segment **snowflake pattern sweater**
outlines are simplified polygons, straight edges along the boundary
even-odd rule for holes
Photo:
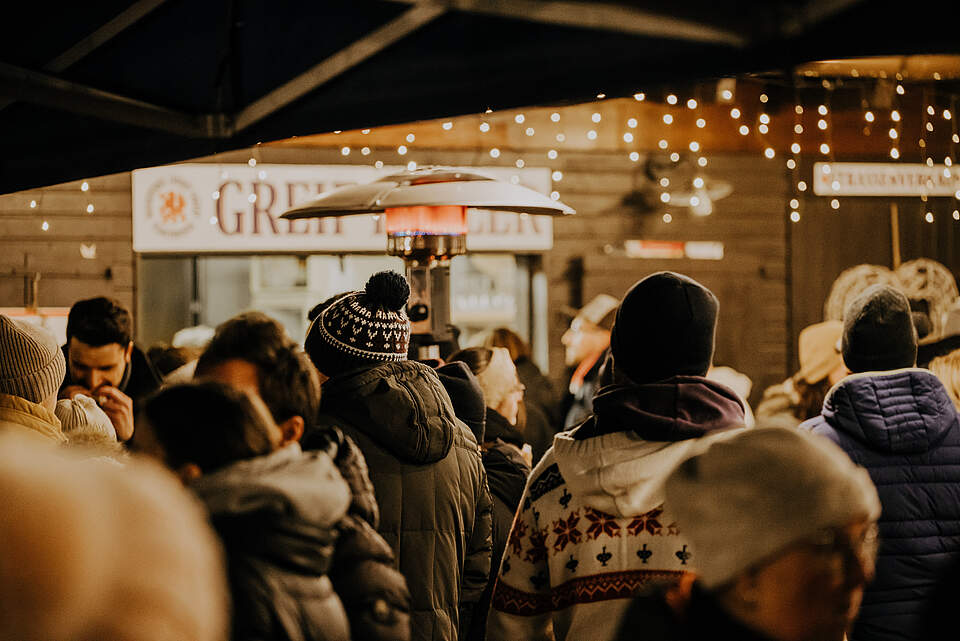
[[[614,397],[596,398],[597,416],[575,430],[555,435],[554,444],[531,474],[507,544],[493,596],[487,638],[491,641],[526,639],[572,639],[586,641],[614,638],[619,621],[632,598],[651,582],[676,581],[688,570],[695,551],[663,500],[663,483],[676,464],[701,451],[716,439],[729,437],[743,421],[743,410],[733,391],[696,377],[685,377],[676,383],[687,389],[660,389],[670,397],[665,403],[644,403],[643,417],[629,407],[637,399],[636,388],[616,391]],[[610,425],[632,416],[655,430],[614,428]],[[664,440],[672,432],[679,440]]]

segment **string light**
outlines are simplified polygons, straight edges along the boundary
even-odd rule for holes
[[[794,132],[797,134],[802,134],[804,130],[802,125],[797,123],[794,127]]]
[[[30,203],[30,208],[36,208],[37,206],[37,201],[35,200],[31,200]]]
[[[673,105],[677,104],[678,100],[676,95],[672,94],[671,94],[666,97],[666,102],[671,105]]]
[[[796,161],[791,158],[786,161],[786,165],[788,169],[792,170],[796,168]]]
[[[871,123],[875,121],[875,116],[872,111],[866,111],[864,115],[864,117],[867,122],[871,122]]]
[[[534,128],[530,127],[526,128],[525,133],[528,137],[532,137],[535,133],[535,132]]]
[[[560,170],[556,170],[552,172],[551,177],[554,182],[558,182],[562,180],[563,178],[563,174]]]
[[[417,167],[417,163],[413,161],[411,161],[407,163],[407,170],[410,171],[414,171]]]
[[[928,105],[926,110],[929,115],[933,116],[936,112],[933,106],[932,105]]]
[[[595,96],[599,100],[601,100],[607,97],[605,93],[599,93]]]
[[[361,148],[361,154],[365,156],[370,154],[371,152],[370,148],[365,146],[366,147]]]
[[[518,168],[523,168],[525,165],[525,161],[522,159],[517,159],[515,162],[515,166]]]
[[[824,119],[819,119],[818,122],[818,128],[821,130],[825,130],[828,128],[828,124],[826,120]]]
[[[564,133],[558,133],[555,138],[557,142],[564,142],[566,138]]]
[[[795,113],[798,115],[802,115],[804,112],[802,105],[797,104],[795,107]]]
[[[832,209],[837,210],[839,209],[840,205],[840,203],[838,199],[835,198],[831,200],[830,205]]]
[[[706,167],[708,163],[708,161],[706,157],[700,156],[702,157],[699,157],[697,162],[698,166],[702,167]]]
[[[692,110],[697,108],[698,104],[696,100],[691,98],[687,102],[687,107]]]
[[[404,145],[400,145],[397,150],[398,154],[400,155],[404,155],[406,154],[408,150],[406,146]]]
[[[830,152],[830,148],[828,144],[823,142],[820,146],[820,152],[824,155],[828,155]]]
[[[256,202],[258,196],[254,193],[250,193],[247,198],[248,202],[252,204]]]
[[[762,92],[759,97],[760,102],[765,104],[766,103],[767,103],[769,98],[768,98],[767,94],[763,93]]]
[[[673,219],[671,214],[669,213],[664,213],[662,217],[663,222],[668,224],[672,222]]]
[[[732,99],[733,95],[731,91],[727,89],[726,89],[721,92],[722,99],[728,101]]]
[[[799,200],[795,198],[794,198],[790,200],[789,205],[791,209],[798,209],[799,207]]]
[[[559,200],[560,196],[559,192],[557,191],[552,191],[549,197],[553,200]]]
[[[517,114],[514,119],[517,124],[521,124],[525,122],[525,118],[524,114],[520,113],[522,114]]]
[[[932,212],[928,211],[925,215],[925,221],[928,223],[933,223],[934,221],[934,216]]]
[[[484,122],[479,125],[479,127],[480,131],[484,133],[488,132],[490,130],[490,126],[488,123]]]
[[[553,112],[550,117],[550,120],[555,123],[560,121],[560,113],[556,112]]]
[[[759,116],[759,121],[764,124],[769,124],[770,120],[770,116],[764,113]]]
[[[896,159],[898,159],[900,155],[898,150],[896,147],[892,147],[894,148],[891,148],[890,153],[891,158]]]
[[[797,211],[792,211],[790,215],[790,218],[793,223],[799,222],[800,218],[800,213]]]
[[[597,137],[597,133],[595,130],[591,130],[587,132],[587,138],[591,140],[595,140]]]
[[[772,159],[775,157],[775,150],[771,147],[767,147],[764,151],[765,158]]]
[[[558,156],[558,152],[554,149],[550,149],[547,153],[547,157],[552,160],[556,159]]]
[[[898,110],[892,110],[890,116],[891,120],[895,122],[899,122],[901,120],[901,116]]]
[[[591,119],[594,123],[598,123],[601,121],[602,117],[600,113],[596,112],[592,114]]]
[[[662,118],[663,122],[668,125],[669,125],[673,123],[673,116],[670,114],[664,114]]]
[[[93,204],[88,204],[86,208],[86,212],[89,214],[94,212],[95,209]]]
[[[706,123],[705,119],[701,118],[698,118],[696,122],[696,126],[701,129],[705,127]]]
[[[627,122],[627,126],[632,129],[637,127],[638,123],[638,121],[634,118],[629,118]]]
[[[384,164],[383,161],[379,160],[376,160],[374,165],[376,169],[380,169],[383,168]]]
[[[48,231],[50,226],[48,222],[46,220],[42,222],[41,228],[44,232]]]
[[[220,200],[219,199],[221,195],[219,190],[216,190],[212,192],[211,196],[214,201]]]
[[[675,152],[672,152],[670,156],[671,161],[675,163],[680,161],[680,157],[679,153]]]
[[[660,186],[665,188],[670,186],[670,182],[669,178],[665,177],[661,177],[659,181]]]
[[[698,176],[694,178],[693,182],[693,186],[698,189],[702,189],[703,188],[705,183],[703,178]]]
[[[952,215],[955,221],[956,220],[960,220],[960,210],[954,210]]]
[[[645,100],[645,94],[643,93],[635,93],[633,96],[635,100],[639,102]]]
[[[89,189],[89,185],[87,181],[83,181],[80,187],[80,188],[82,192],[87,192]]]
[[[802,192],[806,191],[807,187],[807,185],[805,181],[799,181],[797,185],[797,187],[798,191]]]
[[[741,125],[739,128],[739,133],[744,136],[748,135],[749,131],[749,128],[745,125]]]
[[[821,115],[827,115],[828,111],[828,109],[825,105],[821,104],[818,108],[818,113]]]
[[[248,161],[248,165],[251,167],[255,167],[257,163],[256,159],[254,158],[250,158]]]
[[[499,157],[501,152],[498,148],[493,148],[489,151],[489,155],[493,158],[497,158]]]
[[[903,85],[897,83],[896,88],[896,93],[899,95],[904,95],[905,91]]]
[[[406,137],[406,142],[411,143],[415,142],[415,136],[413,133],[409,133]]]
[[[689,143],[689,147],[690,151],[694,152],[698,152],[700,148],[700,144],[696,141],[692,141]]]
[[[950,110],[946,109],[942,111],[942,117],[946,120],[950,120],[952,117]]]
[[[894,128],[890,128],[888,133],[890,138],[894,140],[898,138],[898,133],[896,129]]]
[[[629,143],[633,142],[634,138],[632,133],[627,132],[623,134],[623,138],[624,142]]]
[[[740,109],[736,108],[732,108],[730,112],[730,116],[734,119],[739,119],[741,115]]]
[[[369,129],[364,129],[360,132],[364,135],[370,134],[371,130]],[[448,123],[444,123],[444,128],[448,130],[451,126],[452,128],[452,123]],[[445,125],[449,124],[450,126],[449,128]]]
[[[791,152],[795,154],[799,154],[801,150],[801,145],[800,147],[799,143],[794,142],[796,143],[792,143],[791,148]]]
[[[640,157],[639,153],[635,151],[634,151],[629,154],[629,159],[634,162],[638,161]]]
[[[768,126],[765,124],[760,124],[758,127],[758,131],[762,134],[767,134],[769,130]]]
[[[351,148],[346,146],[341,148],[341,154],[344,156],[349,156],[351,152]]]
[[[661,139],[658,143],[659,148],[662,149],[667,149],[669,145],[668,141],[664,139]]]
[[[671,196],[669,192],[662,192],[660,198],[663,203],[669,203],[671,199]]]

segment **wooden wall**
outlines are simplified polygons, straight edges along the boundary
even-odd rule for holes
[[[40,189],[0,196],[0,302],[0,306],[24,306],[24,273],[41,272],[38,305],[46,307],[69,307],[75,300],[102,295],[112,296],[134,309],[134,255],[132,249],[132,202],[130,173],[88,179],[88,191],[81,190],[83,180]],[[95,246],[95,257],[83,258],[80,245]],[[86,212],[88,205],[93,205],[93,213]],[[45,220],[49,227],[45,232],[42,227]],[[36,207],[31,208],[30,201],[36,201]]]

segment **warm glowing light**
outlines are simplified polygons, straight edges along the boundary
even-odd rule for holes
[[[553,200],[559,200],[560,196],[559,192],[557,191],[552,191],[549,197]]]
[[[890,116],[892,121],[898,122],[901,120],[901,116],[899,112],[896,110],[892,110]]]
[[[661,201],[665,203],[669,203],[671,199],[671,195],[667,192],[663,192],[660,197]]]
[[[479,127],[480,131],[485,133],[489,131],[490,127],[489,123],[484,122],[479,125]]]
[[[453,122],[447,121],[442,124],[442,128],[445,130],[451,130],[453,126]]]
[[[525,119],[525,115],[521,113],[522,114],[517,114],[514,119],[517,124],[521,124],[524,123]]]
[[[802,134],[804,130],[803,126],[800,124],[796,124],[794,127],[794,132],[797,134]]]
[[[769,99],[767,95],[768,94],[762,93],[759,97],[760,102],[763,103],[767,103]]]
[[[447,206],[418,206],[391,208],[385,210],[385,225],[387,234],[403,234],[408,235],[412,233],[443,234],[467,234],[467,222],[466,207],[445,205]]]
[[[664,223],[671,223],[673,219],[671,214],[670,213],[667,213],[663,214],[662,219]]]
[[[690,109],[696,109],[698,105],[697,101],[696,100],[691,98],[687,102],[687,107]]]
[[[706,157],[702,156],[698,158],[697,164],[701,167],[706,167],[708,163],[708,161]]]
[[[904,88],[901,84],[897,84],[896,87],[896,93],[900,95],[904,95],[905,91]]]
[[[563,175],[561,171],[557,170],[553,172],[552,171],[551,177],[554,182],[558,182],[562,180],[563,179]]]
[[[257,163],[256,159],[254,158],[250,158],[248,161],[248,165],[251,167],[255,167]]]
[[[890,150],[890,154],[891,158],[896,159],[898,159],[900,155],[898,149],[895,147]]]
[[[735,119],[736,119],[740,118],[741,114],[740,110],[737,108],[732,108],[730,112],[730,116]]]
[[[797,185],[797,189],[802,192],[806,191],[807,187],[807,185],[805,181],[799,181]]]
[[[692,141],[689,143],[689,147],[690,151],[694,152],[698,152],[700,148],[700,144],[696,141]]]
[[[823,174],[829,174],[833,171],[832,170],[830,165],[826,165],[822,166],[821,170]]]
[[[489,151],[489,155],[493,158],[497,158],[499,157],[501,152],[498,148],[493,148]]]
[[[634,151],[629,154],[629,159],[634,162],[636,162],[639,160],[640,156],[638,152]]]
[[[254,193],[252,193],[248,195],[247,199],[250,204],[255,203],[257,199],[257,195]]]
[[[786,165],[788,169],[792,169],[791,170],[796,168],[796,161],[791,158],[786,161]]]
[[[558,153],[556,150],[552,149],[547,152],[547,157],[552,160],[557,158],[558,157]]]
[[[726,89],[721,92],[722,99],[727,101],[732,99],[733,95],[733,94],[730,90]]]
[[[888,133],[890,138],[893,139],[897,139],[898,137],[898,133],[896,129],[894,128],[890,128]]]
[[[866,111],[864,117],[867,122],[874,122],[875,120],[875,116],[872,111]]]
[[[821,115],[825,115],[828,113],[828,109],[825,105],[821,104],[818,108],[818,113]]]
[[[41,228],[44,231],[48,231],[50,226],[49,225],[48,221],[43,221]]]
[[[667,104],[673,105],[677,104],[678,100],[676,95],[671,94],[666,97]]]
[[[768,125],[764,124],[760,124],[758,127],[758,131],[762,134],[767,134],[769,130]]]
[[[739,133],[744,136],[748,135],[749,131],[749,128],[745,125],[741,125],[739,128]]]
[[[556,141],[561,143],[565,141],[565,134],[559,132],[556,136]]]
[[[700,198],[697,196],[691,196],[689,200],[689,203],[691,207],[696,207],[700,205]]]
[[[668,141],[664,139],[661,139],[658,143],[659,148],[662,149],[667,149],[669,145]]]
[[[411,143],[415,142],[415,136],[413,133],[409,133],[406,137],[406,142]]]
[[[926,110],[929,115],[935,115],[936,111],[932,105],[928,105]]]
[[[795,223],[800,221],[800,213],[797,211],[792,211],[790,215],[790,217],[791,221]]]
[[[525,165],[525,161],[522,159],[517,159],[515,162],[515,166],[518,168],[523,168]]]
[[[348,156],[351,152],[351,148],[346,146],[341,149],[341,154],[344,156]]]
[[[597,123],[601,121],[602,117],[600,113],[596,112],[592,114],[591,118],[592,122]]]
[[[820,152],[825,155],[829,154],[830,150],[830,148],[828,144],[823,142],[820,146]]]
[[[925,215],[925,221],[928,223],[933,223],[934,221],[934,216],[931,212],[927,211]]]
[[[799,154],[801,150],[801,146],[797,143],[793,143],[791,146],[791,152],[795,154]]]
[[[383,161],[379,160],[377,160],[374,165],[376,169],[380,169],[383,168],[384,165]]]
[[[705,127],[706,123],[705,119],[701,118],[698,118],[696,122],[696,126],[701,129]]]
[[[536,133],[535,132],[534,128],[530,127],[526,128],[525,133],[528,136],[532,136]]]
[[[830,203],[831,208],[835,210],[839,209],[840,205],[840,203],[838,199],[832,199]]]
[[[86,211],[89,215],[89,213],[93,213],[95,209],[93,204],[88,204],[86,208]]]
[[[629,118],[627,122],[627,126],[630,128],[636,128],[638,124],[638,123],[637,119],[633,118]]]
[[[932,132],[934,129],[933,125],[931,122],[927,122],[925,126],[925,127],[928,132]]]
[[[670,182],[669,178],[665,177],[661,177],[659,181],[660,186],[665,188],[669,186]]]
[[[838,180],[834,180],[831,184],[831,188],[835,191],[839,191],[840,187],[841,186],[839,181]]]
[[[673,123],[673,116],[670,114],[664,114],[662,118],[663,122],[668,125],[669,125]]]
[[[775,157],[775,151],[772,147],[768,147],[764,150],[764,154],[766,158],[771,159]]]
[[[89,190],[89,186],[88,182],[84,181],[81,185],[80,187],[81,191],[85,192]]]
[[[795,108],[795,112],[797,115],[801,115],[805,112],[804,111],[803,107],[800,105],[796,105]]]
[[[406,154],[408,150],[406,146],[404,145],[400,145],[397,150],[398,155],[404,155]]]
[[[408,171],[412,171],[416,170],[418,164],[414,161],[409,161],[406,166]]]
[[[703,188],[705,183],[703,178],[701,177],[695,177],[693,181],[694,188],[701,189]]]
[[[365,156],[370,154],[371,152],[370,148],[368,147],[365,147],[361,148],[361,154]]]
[[[636,101],[641,101],[645,100],[645,94],[643,93],[635,93],[633,96]]]
[[[364,129],[360,132],[364,135],[366,135],[370,133],[371,131],[371,129]],[[450,124],[452,128],[452,123],[450,123]]]
[[[950,120],[952,117],[950,110],[946,109],[942,111],[942,117],[947,120]]]
[[[634,137],[632,133],[627,132],[625,133],[624,133],[622,139],[623,137],[624,142],[628,143],[633,142],[634,138]]]
[[[960,220],[960,210],[954,210],[952,215],[955,221],[956,220]]]
[[[36,208],[37,206],[37,201],[35,200],[31,200],[30,203],[30,208]]]
[[[680,161],[680,157],[679,153],[675,152],[672,152],[670,156],[670,160],[675,163]]]
[[[770,120],[770,116],[769,115],[764,113],[759,116],[759,121],[764,124],[769,124]]]
[[[595,140],[597,137],[597,132],[594,130],[589,130],[587,133],[587,138],[591,140]]]
[[[792,209],[798,209],[799,207],[799,200],[795,198],[790,200],[789,205]]]
[[[828,128],[828,124],[826,120],[824,119],[819,119],[818,122],[818,128],[821,130],[825,130]]]
[[[601,100],[607,97],[605,93],[599,93],[595,96],[599,100]]]

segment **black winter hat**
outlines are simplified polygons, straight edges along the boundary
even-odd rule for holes
[[[483,391],[476,377],[465,363],[461,361],[456,361],[441,366],[436,370],[441,382],[451,399],[455,415],[468,426],[477,439],[478,444],[483,444],[486,419],[486,409]]]
[[[353,292],[324,301],[327,305],[318,311],[307,334],[305,349],[318,370],[329,377],[366,366],[406,360],[411,331],[410,323],[404,309],[410,294],[409,286],[403,276],[395,272],[384,271],[375,274],[367,281],[364,291]]]
[[[887,285],[873,285],[866,289],[849,303],[844,311],[842,345],[842,354],[844,362],[851,372],[883,371],[915,366],[917,356],[917,337],[908,300],[901,292]]]
[[[657,272],[639,281],[626,293],[618,309],[611,334],[611,350],[615,372],[638,384],[658,381],[678,375],[704,376],[711,365],[718,308],[718,300],[712,292],[691,278],[672,272]]]

